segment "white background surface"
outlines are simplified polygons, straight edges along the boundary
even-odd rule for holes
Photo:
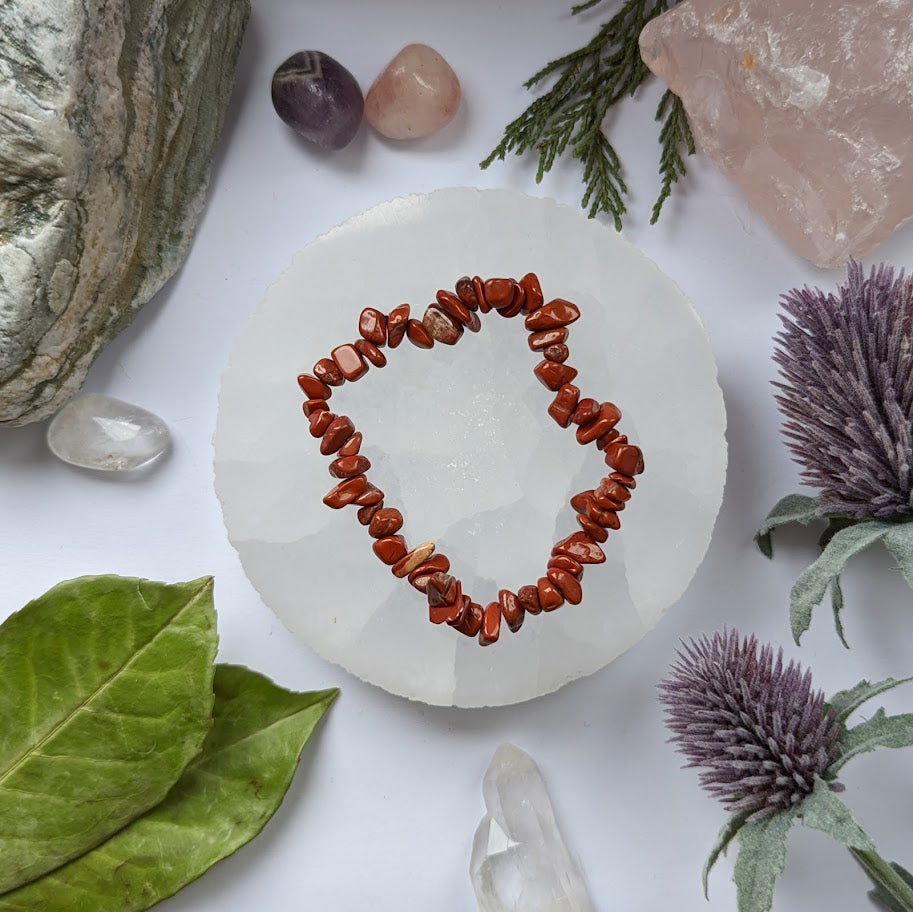
[[[911,594],[883,551],[856,558],[844,578],[849,653],[837,641],[826,610],[820,610],[801,650],[788,645],[787,598],[790,583],[815,554],[811,535],[782,534],[773,564],[761,557],[750,540],[757,524],[778,497],[798,488],[796,471],[779,439],[770,356],[779,293],[806,282],[834,286],[842,273],[817,271],[792,254],[705,160],[691,159],[685,191],[675,193],[658,228],[647,225],[657,188],[654,110],[661,91],[656,84],[610,118],[609,129],[627,167],[631,210],[624,232],[690,296],[713,338],[729,415],[730,470],[723,506],[707,559],[682,601],[643,642],[603,671],[532,703],[495,710],[435,710],[394,698],[318,659],[293,638],[257,598],[227,541],[212,484],[211,448],[218,384],[232,339],[265,290],[303,244],[355,213],[392,196],[456,185],[511,187],[575,203],[581,192],[576,168],[561,166],[536,189],[532,160],[510,160],[481,173],[476,166],[529,99],[519,85],[548,58],[588,41],[604,13],[571,19],[563,2],[374,3],[256,0],[208,201],[193,250],[183,270],[96,362],[85,388],[131,400],[164,416],[175,437],[168,461],[137,478],[102,477],[58,463],[45,449],[42,426],[0,432],[0,613],[9,613],[65,577],[110,572],[176,581],[214,573],[223,660],[248,664],[293,689],[340,685],[343,694],[307,750],[286,802],[261,837],[160,908],[176,912],[473,910],[475,903],[467,872],[472,833],[482,813],[480,778],[497,743],[509,739],[532,754],[542,768],[570,849],[581,861],[596,910],[706,909],[698,871],[725,815],[668,746],[653,688],[671,661],[678,638],[730,624],[780,643],[814,669],[817,684],[830,692],[860,679],[909,674],[913,665]],[[410,145],[389,144],[364,127],[350,148],[333,156],[314,153],[276,119],[268,97],[271,72],[290,52],[313,47],[336,56],[366,88],[391,56],[409,41],[426,41],[445,55],[462,79],[465,102],[455,122],[435,137]],[[885,752],[858,758],[846,771],[847,801],[886,857],[913,864],[911,754]],[[865,909],[865,880],[844,852],[818,833],[797,830],[791,835],[788,868],[776,892],[775,909]],[[734,909],[730,857],[711,876],[711,909]],[[880,248],[878,257],[910,266],[913,230],[907,228]],[[882,701],[896,712],[913,705],[910,688]]]

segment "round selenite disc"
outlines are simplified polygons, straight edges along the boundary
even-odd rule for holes
[[[722,497],[726,464],[725,411],[712,349],[696,313],[674,283],[619,234],[556,202],[501,190],[448,189],[389,201],[349,220],[304,248],[269,291],[236,340],[222,382],[215,442],[215,481],[230,539],[261,598],[306,645],[361,678],[399,695],[433,704],[469,707],[527,701],[599,669],[637,642],[682,595],[706,551]],[[485,648],[447,626],[430,624],[426,599],[376,558],[354,507],[332,510],[321,499],[336,482],[309,431],[296,378],[340,344],[357,340],[359,313],[368,305],[386,313],[406,301],[419,320],[439,288],[451,289],[462,275],[519,277],[530,271],[538,274],[545,297],[575,301],[583,315],[569,330],[570,357],[582,395],[617,404],[623,416],[618,428],[644,451],[646,470],[606,545],[606,563],[585,568],[582,604],[527,618],[515,635],[504,624],[499,642]],[[401,509],[408,546],[431,540],[448,557],[464,591],[482,605],[543,576],[553,543],[578,529],[569,497],[595,486],[608,471],[596,446],[581,446],[546,413],[554,395],[533,376],[539,357],[529,349],[522,315],[508,320],[491,311],[478,334],[466,332],[456,346],[420,350],[407,340],[387,353],[388,365],[332,390],[331,410],[349,416],[364,437],[361,453],[370,459],[369,479],[385,492],[385,505]]]

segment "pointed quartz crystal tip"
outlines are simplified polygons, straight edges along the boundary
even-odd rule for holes
[[[470,870],[480,912],[593,912],[582,875],[563,842],[545,786],[538,769],[531,757],[511,744],[503,744],[496,750],[483,781],[483,792],[487,813],[482,819],[474,837]]]
[[[682,99],[697,143],[718,168],[740,187],[751,204],[798,253],[821,267],[841,266],[849,257],[861,258],[913,214],[913,149],[910,112],[913,108],[913,19],[910,2],[894,0],[686,0],[647,24],[639,37],[643,62]]]
[[[47,443],[52,452],[63,461],[79,467],[109,471],[119,471],[139,468],[157,458],[167,449],[170,439],[168,428],[159,417],[146,410],[115,398],[96,394],[86,394],[73,399],[59,411],[47,428]]]

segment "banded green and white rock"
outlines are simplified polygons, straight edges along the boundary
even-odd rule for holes
[[[179,267],[187,253],[202,208],[212,154],[221,131],[241,39],[250,11],[250,0],[96,0],[10,0],[0,3],[0,412],[0,424],[24,424],[49,416],[77,391],[98,352]]]

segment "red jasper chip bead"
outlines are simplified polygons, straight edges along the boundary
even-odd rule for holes
[[[481,628],[479,634],[479,644],[483,646],[491,645],[499,639],[502,615],[499,602],[491,602],[484,608]]]
[[[382,313],[374,308],[368,307],[361,312],[358,329],[362,338],[375,345],[381,347],[385,345],[387,340],[387,317]]]
[[[339,456],[350,456],[357,455],[359,452],[363,437],[360,432],[355,432],[343,445],[339,451]]]
[[[361,355],[374,366],[380,368],[384,367],[387,363],[387,359],[383,352],[374,344],[364,339],[355,341],[354,346]]]
[[[536,615],[542,611],[542,607],[539,600],[538,589],[536,585],[526,585],[519,588],[517,594],[518,599],[525,612]]]
[[[560,299],[554,299],[528,315],[525,320],[525,328],[530,331],[538,331],[567,326],[577,320],[580,316],[580,311],[573,303]]]
[[[354,503],[360,507],[379,505],[383,500],[384,496],[384,492],[369,482],[364,491],[355,499]]]
[[[569,573],[578,580],[582,578],[584,569],[580,563],[566,555],[561,554],[551,557],[548,562],[547,568],[556,568],[561,569]]]
[[[455,295],[444,290],[439,290],[436,295],[436,299],[441,309],[471,332],[478,332],[481,328],[481,322],[477,314]]]
[[[367,372],[368,368],[363,356],[352,344],[344,344],[333,349],[331,353],[332,358],[343,374],[346,380],[353,381],[357,380]]]
[[[363,474],[342,481],[333,488],[328,493],[323,499],[324,504],[334,509],[339,509],[355,501],[365,490],[367,486],[367,478]]]
[[[334,361],[328,358],[323,358],[316,362],[313,369],[314,374],[317,379],[329,386],[340,386],[345,382],[345,378]]]
[[[524,289],[525,297],[524,310],[528,313],[538,309],[544,304],[544,298],[538,278],[534,273],[528,273],[519,280],[520,286]]]
[[[567,602],[573,605],[581,604],[582,596],[582,588],[576,578],[566,571],[560,568],[554,567],[547,570],[547,578]]]
[[[402,559],[407,553],[407,549],[404,537],[401,535],[393,535],[378,539],[373,544],[372,548],[379,559],[386,565],[394,565]]]
[[[639,447],[625,443],[615,441],[608,446],[605,451],[605,462],[612,468],[625,475],[637,475],[644,471],[643,457]]]
[[[406,333],[409,340],[412,344],[419,348],[426,349],[432,348],[434,344],[434,339],[422,323],[411,318],[408,322]]]
[[[578,513],[576,518],[584,533],[590,538],[597,542],[604,542],[608,539],[608,534],[607,530],[596,523],[588,516],[582,513]]]
[[[403,518],[401,513],[398,509],[392,508],[384,508],[377,511],[372,518],[368,530],[371,537],[378,538],[398,532],[403,524]]]
[[[588,424],[598,417],[600,410],[600,403],[596,400],[592,398],[585,398],[580,400],[572,416],[571,421],[578,426]]]
[[[303,410],[305,415],[310,418],[315,412],[329,410],[329,406],[327,400],[321,399],[308,399],[303,404]]]
[[[407,327],[410,317],[410,306],[407,304],[402,304],[392,310],[388,316],[387,321],[387,338],[389,348],[394,349],[400,345],[406,335]]]
[[[346,416],[338,416],[331,421],[324,433],[320,445],[320,451],[322,455],[330,455],[336,453],[340,448],[354,433],[354,423]]]
[[[336,414],[328,410],[320,410],[311,414],[309,418],[309,431],[312,437],[318,438],[322,437],[325,431],[336,417]]]
[[[542,353],[545,359],[551,361],[558,363],[562,363],[566,361],[569,356],[569,350],[566,344],[555,344],[544,349]]]
[[[297,379],[298,385],[309,399],[329,399],[332,394],[330,387],[316,377],[308,374],[300,374]]]
[[[567,326],[580,318],[578,307],[558,297],[545,304],[538,278],[531,272],[521,279],[461,277],[455,285],[456,294],[440,289],[420,320],[411,319],[408,303],[395,308],[387,315],[370,306],[361,311],[358,328],[360,338],[352,344],[341,345],[315,364],[313,375],[301,374],[297,380],[307,399],[303,405],[311,434],[319,439],[323,455],[337,454],[328,467],[331,475],[341,481],[324,496],[324,503],[336,510],[354,503],[359,523],[368,527],[375,553],[395,574],[426,595],[431,622],[445,623],[484,646],[497,642],[503,624],[516,633],[528,614],[552,611],[567,602],[576,606],[582,599],[581,581],[585,565],[603,563],[606,557],[599,544],[607,540],[608,530],[620,528],[619,511],[624,509],[636,484],[633,476],[643,471],[643,453],[614,428],[622,416],[614,404],[580,397],[580,389],[571,383],[578,371],[565,363],[569,355]],[[383,368],[388,361],[380,346],[398,347],[406,337],[418,348],[457,344],[465,329],[477,332],[481,325],[478,314],[495,310],[506,318],[524,313],[530,349],[545,358],[534,367],[534,375],[555,394],[547,413],[563,428],[576,425],[575,436],[581,444],[595,443],[612,471],[593,489],[581,491],[569,499],[581,529],[553,545],[545,576],[515,592],[501,588],[497,599],[483,607],[462,592],[461,582],[450,574],[450,561],[429,541],[409,551],[402,533],[403,517],[399,510],[383,507],[384,492],[366,480],[371,461],[360,455],[362,436],[347,416],[338,416],[329,409],[330,388],[362,377],[370,365]]]
[[[577,370],[565,364],[561,364],[543,359],[534,369],[534,373],[541,383],[549,389],[557,392],[563,385],[568,384],[577,376]]]
[[[502,588],[498,593],[500,609],[504,621],[512,632],[517,632],[522,625],[525,615],[525,610],[517,595],[510,591]]]
[[[467,596],[463,596],[464,604],[464,608],[463,615],[460,620],[450,625],[459,632],[469,637],[475,637],[479,632],[482,626],[483,620],[483,608],[478,604],[469,600]]]
[[[475,311],[479,309],[480,303],[475,287],[473,279],[468,276],[463,276],[455,283],[455,290],[458,297],[471,311]]]
[[[579,389],[571,384],[564,384],[559,388],[553,401],[548,408],[548,413],[560,426],[565,428],[570,425],[573,413],[578,403]]]
[[[478,276],[474,276],[471,281],[473,292],[478,303],[479,312],[483,314],[490,312],[492,308],[485,295],[483,282]]]
[[[349,456],[335,459],[329,466],[329,472],[333,477],[340,478],[347,478],[366,473],[371,465],[370,461],[365,457],[361,456]]]
[[[565,554],[573,558],[582,564],[597,564],[605,562],[605,555],[601,548],[583,532],[574,533],[558,542],[552,549],[552,555]]]
[[[581,425],[576,432],[577,441],[583,445],[594,441],[611,431],[620,419],[621,415],[617,407],[610,403],[604,403],[600,406],[598,417],[586,424]]]
[[[433,555],[426,561],[422,563],[408,574],[408,581],[415,588],[420,591],[425,592],[428,581],[432,575],[438,572],[442,572],[446,573],[450,568],[450,561],[445,555],[438,553]]]
[[[380,503],[364,507],[360,507],[356,513],[358,521],[361,525],[368,526],[375,513],[383,507],[383,501],[378,502]]]
[[[541,577],[537,582],[537,588],[539,597],[539,601],[544,611],[548,612],[556,609],[564,603],[564,598],[556,586],[550,581],[548,577]]]
[[[569,334],[567,329],[562,327],[533,333],[528,337],[528,346],[533,351],[542,351],[556,344],[563,344],[567,339]]]
[[[429,305],[426,309],[422,322],[423,327],[434,341],[449,345],[455,345],[463,335],[464,329],[462,323],[448,314],[441,308],[435,305]]]

